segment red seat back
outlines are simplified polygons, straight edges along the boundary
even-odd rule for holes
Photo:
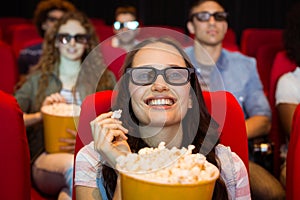
[[[100,42],[101,42],[113,36],[114,34],[112,26],[110,26],[103,24],[96,24],[94,25],[95,29],[95,30]]]
[[[90,122],[96,118],[96,117],[102,113],[104,113],[110,111],[113,92],[112,90],[106,90],[104,91],[97,92],[94,94],[90,95],[86,97],[81,106],[81,111],[78,126],[76,141],[75,152],[75,156],[82,146],[84,146],[80,144],[85,144],[83,145],[89,144],[92,140],[92,135],[90,127]]]
[[[299,199],[300,193],[300,181],[299,183],[300,177],[300,162],[299,158],[300,150],[300,104],[299,104],[296,109],[293,117],[292,128],[288,150],[286,164],[286,174],[286,194],[287,200],[294,200]]]
[[[26,43],[30,42],[28,41],[38,40],[38,42],[42,42],[42,38],[40,37],[36,28],[33,24],[23,24],[21,25],[16,25],[12,27],[11,28],[11,34],[12,39],[11,44],[15,53],[16,57],[18,57],[20,50],[21,50],[26,47]]]
[[[276,107],[275,106],[275,95],[277,82],[281,75],[290,71],[294,70],[297,66],[289,60],[286,55],[286,51],[281,51],[277,53],[272,66],[270,81],[270,86],[269,95],[268,97],[272,113],[272,117],[271,130],[269,134],[269,136],[271,140],[274,144],[274,172],[275,176],[279,177],[280,165],[280,146],[285,143],[285,137],[283,133],[281,133],[279,123],[279,118]]]
[[[23,113],[20,108],[16,100],[13,96],[2,91],[0,91],[0,128],[1,132],[0,149],[0,156],[3,163],[0,165],[1,181],[0,185],[1,185],[0,199],[7,199],[30,200],[31,196],[30,162],[29,149],[27,139],[26,132],[23,119]]]
[[[261,45],[258,49],[256,54],[257,66],[258,73],[260,77],[261,81],[263,85],[264,93],[268,96],[271,73],[271,71],[276,54],[280,51],[284,49],[283,44],[283,43],[279,42],[281,43],[273,43]]]
[[[222,133],[220,139],[220,143],[230,147],[233,152],[237,153],[244,163],[248,172],[249,170],[248,164],[249,160],[248,153],[248,141],[244,116],[244,114],[239,104],[234,96],[230,92],[224,91],[208,92],[204,91],[203,94],[206,105],[212,117],[216,120],[219,125],[219,129]]]
[[[106,24],[104,19],[101,18],[91,17],[90,20],[94,26],[106,25],[104,24]]]
[[[18,80],[18,72],[15,55],[12,49],[9,45],[5,43],[0,41],[0,90],[2,90],[10,94],[13,94],[14,90],[14,88]]]
[[[278,43],[282,43],[282,38],[283,30],[281,29],[276,29],[256,28],[247,28],[242,32],[241,39],[241,52],[246,55],[253,57],[256,57],[256,54],[259,47],[265,44]]]
[[[83,146],[88,144],[93,140],[91,131],[90,126],[90,122],[96,118],[96,117],[102,113],[110,111],[113,92],[112,90],[107,90],[105,91],[101,91],[91,95],[87,96],[84,100],[81,106],[81,111],[79,120],[77,133],[76,138],[76,142],[74,154],[74,170],[75,166],[76,162],[75,163],[76,156],[78,152]],[[73,192],[73,200],[76,200],[75,189],[74,187]],[[73,172],[73,179],[74,181],[75,174],[75,170]],[[73,180],[73,184],[74,186],[74,182]]]
[[[10,27],[15,25],[22,24],[32,24],[32,21],[28,19],[21,17],[1,17],[0,20],[0,27],[2,30],[3,35],[3,39],[6,43],[11,44],[11,31]]]

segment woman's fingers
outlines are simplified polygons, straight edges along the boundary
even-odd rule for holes
[[[102,121],[104,119],[111,118],[111,117],[113,113],[114,112],[109,112],[101,114],[92,121],[96,121],[94,122],[98,121]]]
[[[120,130],[116,129],[108,129],[107,133],[106,134],[105,139],[110,142],[118,141],[122,140],[126,140],[128,139],[124,132]]]
[[[64,146],[60,146],[60,150],[65,151],[72,153],[74,153],[75,147],[74,145],[68,145]]]
[[[128,131],[127,129],[122,126],[122,125],[118,123],[119,124],[106,124],[101,122],[101,123],[98,124],[98,125],[103,127],[104,128],[113,130],[117,130],[118,129],[125,133],[129,132]]]
[[[124,126],[123,128],[122,123],[119,119],[111,118],[113,112],[107,112],[109,113],[104,113],[100,115],[94,120],[90,124],[94,141],[94,146],[95,150],[99,152],[112,166],[114,166],[116,158],[121,155],[126,154],[131,151],[127,143],[127,139],[128,139],[126,135],[128,131]]]
[[[64,142],[68,144],[69,145],[75,145],[76,141],[76,139],[70,138],[60,138],[60,142]]]
[[[58,93],[55,93],[51,94],[52,95],[46,97],[43,103],[43,107],[45,105],[49,105],[55,103],[64,103],[66,102],[65,98],[60,94]]]
[[[94,120],[90,122],[92,133],[94,140],[95,140],[102,136],[102,137],[106,137],[106,132],[107,134],[108,130],[120,130],[120,135],[114,135],[115,137],[119,136],[124,139],[126,140],[127,138],[124,133],[128,133],[128,130],[122,126],[122,122],[121,121],[117,119],[111,118],[112,114],[112,112],[108,112],[110,113],[105,113],[100,115]]]
[[[71,129],[67,129],[67,132],[71,134],[72,136],[76,137],[77,133],[77,131]]]
[[[122,140],[120,141],[118,141],[114,142],[114,144],[115,148],[116,148],[120,151],[125,153],[129,153],[131,151],[129,145],[126,141]]]
[[[70,152],[74,152],[76,140],[75,138],[77,133],[75,130],[67,129],[67,132],[71,134],[71,135],[75,137],[73,138],[60,138],[60,140],[58,141],[65,143],[65,145],[61,146],[60,147],[61,150]]]

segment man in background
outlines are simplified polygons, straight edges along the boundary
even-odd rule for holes
[[[228,24],[227,20],[228,14],[217,0],[196,0],[191,6],[189,12],[189,20],[187,23],[187,27],[190,33],[196,36],[194,38],[195,41],[193,46],[187,48],[186,52],[195,68],[198,77],[203,90],[214,91],[223,90],[231,92],[235,97],[239,103],[244,113],[247,133],[250,146],[252,139],[266,136],[270,130],[271,124],[271,112],[269,104],[263,91],[263,87],[258,74],[256,66],[256,59],[245,56],[238,52],[231,52],[223,48],[222,43],[228,28]],[[253,199],[285,199],[285,192],[279,181],[265,169],[254,162],[250,159],[249,166],[250,186]]]

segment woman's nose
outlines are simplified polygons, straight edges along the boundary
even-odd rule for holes
[[[152,91],[156,91],[161,92],[165,90],[166,90],[170,89],[168,88],[168,84],[165,81],[162,75],[158,75],[156,80],[155,81],[152,85],[152,88],[151,86]]]
[[[74,46],[76,43],[76,41],[74,37],[71,38],[69,44],[70,42],[70,45]]]

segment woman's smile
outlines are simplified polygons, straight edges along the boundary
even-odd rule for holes
[[[148,98],[144,101],[148,106],[155,107],[168,107],[173,106],[176,102],[177,100],[175,98],[167,96],[155,96],[157,97],[152,97]]]

